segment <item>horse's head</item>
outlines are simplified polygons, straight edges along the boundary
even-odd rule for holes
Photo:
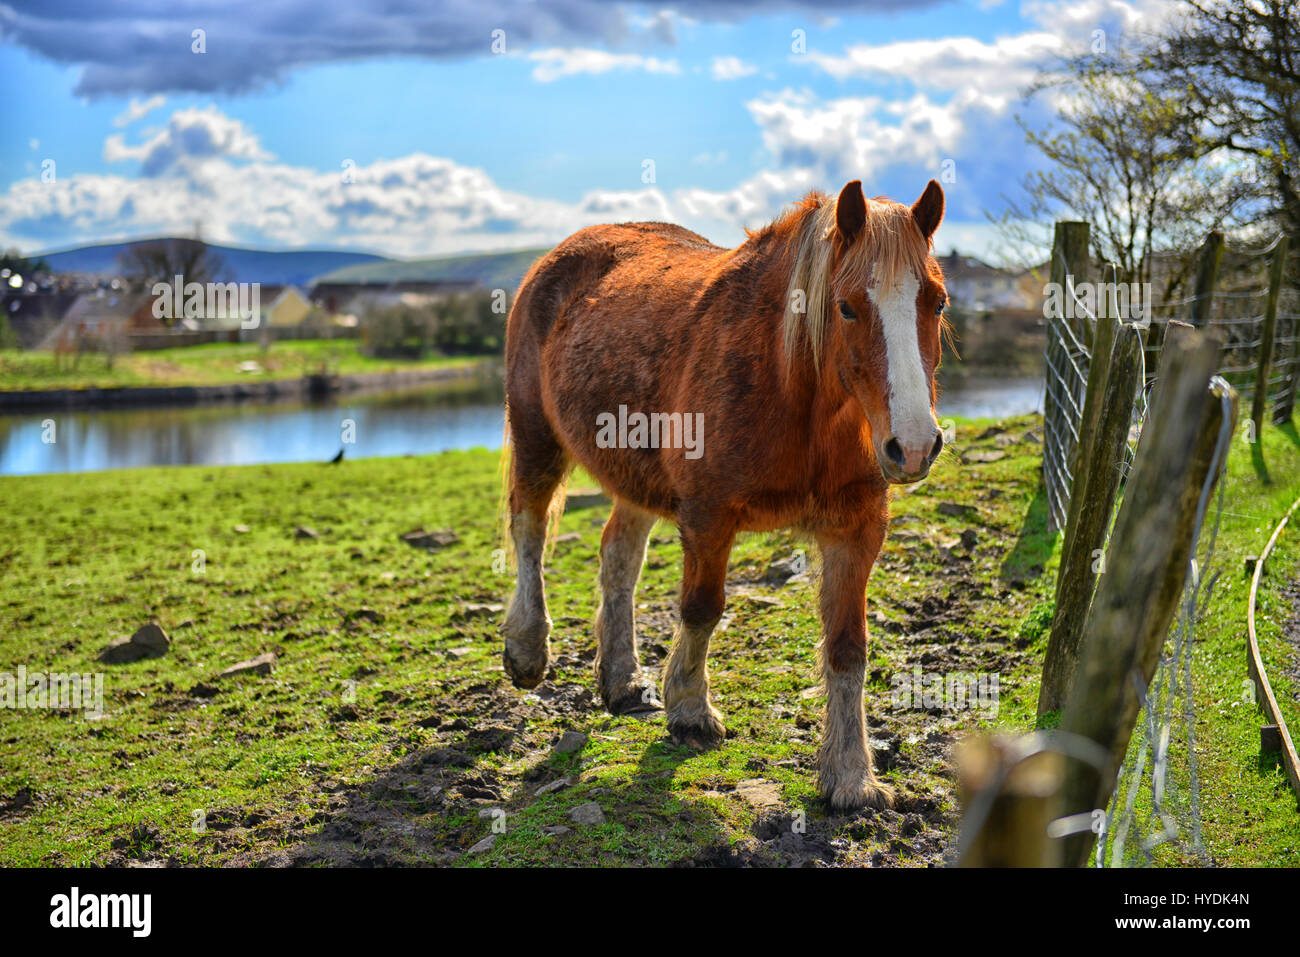
[[[944,194],[938,183],[932,180],[912,208],[886,200],[865,200],[859,181],[848,182],[836,200],[831,283],[826,322],[833,328],[828,358],[845,389],[859,402],[869,422],[875,452],[885,478],[894,483],[910,483],[924,478],[944,445],[935,414],[935,375],[940,361],[942,317],[947,298],[939,267],[930,253],[931,239],[944,214]]]

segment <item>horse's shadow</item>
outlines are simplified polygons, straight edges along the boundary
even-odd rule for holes
[[[537,863],[573,866],[604,864],[691,866],[725,856],[728,840],[708,805],[672,792],[671,781],[680,765],[696,753],[671,743],[667,736],[644,747],[634,775],[620,781],[603,781],[597,786],[583,778],[582,758],[587,746],[568,753],[536,751],[509,775],[502,773],[491,759],[513,753],[529,719],[518,715],[513,728],[499,725],[473,729],[447,745],[421,747],[361,782],[334,789],[326,810],[284,820],[275,850],[255,850],[239,855],[239,862],[263,866],[449,866],[478,862],[504,864]],[[600,804],[607,820],[623,825],[616,852],[602,851],[603,837],[588,843],[575,833],[593,825],[576,823],[567,816],[572,807],[592,801]],[[684,834],[700,849],[665,858],[653,840],[655,832],[676,831],[679,845]],[[512,831],[520,834],[521,859],[516,859],[510,850]],[[498,839],[480,851],[470,850],[495,833]],[[536,841],[556,842],[538,857]],[[487,853],[501,847],[505,855]]]

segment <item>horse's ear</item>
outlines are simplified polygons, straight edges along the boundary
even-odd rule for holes
[[[944,216],[945,204],[945,199],[943,191],[939,183],[932,179],[929,182],[922,195],[912,207],[912,214],[924,237],[929,240],[937,229]]]
[[[860,180],[854,180],[844,186],[836,202],[836,223],[838,231],[845,242],[851,242],[864,226],[866,217],[865,200]]]

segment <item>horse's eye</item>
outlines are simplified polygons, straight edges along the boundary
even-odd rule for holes
[[[839,305],[839,310],[843,318],[848,321],[855,321],[857,318],[856,314],[850,305],[846,301],[841,301]]]
[[[941,316],[947,303],[946,298],[942,298],[936,305],[935,312],[936,317]]]

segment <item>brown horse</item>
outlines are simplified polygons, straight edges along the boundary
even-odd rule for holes
[[[835,203],[817,192],[734,249],[724,249],[679,226],[661,223],[602,225],[576,232],[541,259],[525,277],[509,315],[506,350],[507,426],[512,447],[508,502],[518,578],[503,627],[505,668],[518,687],[534,688],[548,671],[550,627],[541,574],[544,543],[570,468],[581,463],[613,497],[613,508],[602,535],[595,671],[602,702],[612,714],[660,708],[652,682],[640,671],[634,621],[634,595],[651,527],[660,515],[680,527],[684,564],[679,623],[663,676],[662,701],[673,740],[700,748],[720,744],[726,733],[710,698],[706,660],[711,633],[723,614],[728,554],[737,532],[795,527],[815,538],[821,552],[821,668],[827,699],[819,765],[819,790],[835,809],[887,804],[893,795],[874,775],[862,707],[866,655],[865,588],[888,523],[888,485],[920,481],[943,446],[933,407],[946,290],[930,249],[944,210],[943,191],[932,180],[912,208],[884,199],[868,201],[858,181],[846,184]]]

